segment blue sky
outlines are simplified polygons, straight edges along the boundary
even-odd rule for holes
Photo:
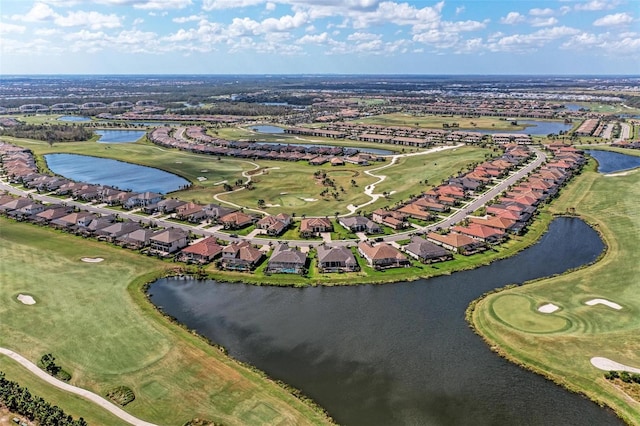
[[[640,0],[549,0],[529,1],[471,0],[461,1],[293,0],[0,0],[0,74],[406,74],[640,74]]]

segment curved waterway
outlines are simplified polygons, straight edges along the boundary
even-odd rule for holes
[[[125,190],[131,190],[137,192],[147,192],[168,193],[190,185],[189,181],[179,176],[155,168],[137,165],[116,160],[75,154],[46,154],[44,156],[48,166],[51,171],[74,181],[111,186]]]
[[[552,222],[548,231],[537,244],[512,257],[480,268],[425,280],[384,285],[294,288],[266,287],[175,278],[160,279],[150,287],[151,300],[168,314],[215,342],[225,346],[233,357],[254,365],[268,374],[301,389],[326,409],[338,423],[348,425],[533,425],[622,424],[611,412],[538,376],[500,358],[468,327],[463,314],[470,302],[491,289],[558,273],[594,261],[604,248],[598,234],[582,221],[574,218],[559,218]]]

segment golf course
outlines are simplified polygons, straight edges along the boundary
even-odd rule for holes
[[[287,390],[257,372],[230,359],[221,351],[199,337],[162,317],[146,299],[142,286],[153,278],[171,273],[175,264],[158,261],[129,251],[44,228],[0,218],[0,257],[2,261],[0,272],[3,300],[0,306],[0,347],[8,348],[35,362],[46,353],[54,354],[57,363],[72,375],[70,383],[104,396],[113,388],[125,386],[133,390],[136,399],[126,406],[126,410],[141,419],[158,424],[182,424],[194,418],[227,424],[323,424],[329,422],[322,411],[303,402]],[[47,386],[7,357],[0,357],[0,368],[6,375],[76,418],[82,417],[91,425],[114,425],[123,423],[88,401]],[[16,299],[20,294],[31,295],[36,304],[25,304]],[[101,258],[101,262],[89,261]]]
[[[603,370],[595,367],[592,359],[604,358],[631,368],[640,368],[640,266],[637,255],[640,238],[640,189],[638,185],[639,169],[605,175],[595,172],[595,163],[593,159],[588,166],[549,208],[555,214],[576,213],[600,232],[607,246],[606,254],[594,264],[573,272],[493,293],[476,302],[468,312],[468,317],[475,329],[495,351],[512,361],[541,374],[569,389],[586,395],[597,403],[611,407],[622,419],[631,424],[640,424],[640,402],[637,385],[623,387],[615,382],[605,379]],[[638,154],[626,151],[630,155]]]

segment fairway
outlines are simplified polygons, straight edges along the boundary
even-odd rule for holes
[[[134,391],[136,399],[126,406],[127,411],[142,419],[160,424],[182,424],[195,416],[226,424],[243,424],[242,418],[262,417],[272,419],[266,424],[320,424],[325,422],[323,415],[301,402],[283,389],[230,359],[204,341],[162,318],[146,300],[140,289],[145,280],[137,278],[146,273],[148,278],[168,272],[175,265],[143,257],[136,253],[31,225],[17,223],[0,218],[1,297],[0,312],[0,346],[14,350],[35,362],[45,353],[52,353],[60,365],[72,374],[71,384],[88,389],[100,395],[117,386],[128,386]],[[72,412],[82,413],[82,405],[44,385],[38,385],[39,394]],[[34,382],[23,369],[11,367],[11,379],[27,385]],[[31,294],[38,303],[26,305],[17,300],[17,294]],[[95,415],[94,424],[115,424],[102,415]],[[105,259],[101,263],[83,262],[84,257]],[[10,362],[0,358],[0,368]],[[234,392],[220,392],[231,387]]]
[[[561,276],[514,288],[490,295],[477,304],[472,316],[473,324],[482,335],[506,357],[548,376],[557,382],[573,390],[586,393],[590,398],[610,406],[626,421],[636,424],[640,423],[640,401],[635,401],[604,379],[603,372],[592,365],[589,360],[593,357],[604,357],[629,366],[640,367],[640,264],[637,256],[640,237],[640,188],[638,184],[640,169],[625,175],[606,177],[595,172],[593,163],[567,188],[551,207],[552,211],[561,214],[572,208],[598,229],[609,247],[603,258],[594,265]],[[549,302],[562,308],[552,313],[542,314],[536,308]]]

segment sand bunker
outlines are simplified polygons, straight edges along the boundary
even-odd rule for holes
[[[559,307],[551,303],[546,303],[548,304],[543,305],[538,308],[538,311],[542,313],[552,313],[558,310],[560,308]]]
[[[183,162],[181,161],[175,161],[175,163],[180,164]]]
[[[36,303],[35,299],[32,296],[28,295],[20,294],[17,296],[17,300],[26,305],[32,305]]]
[[[200,176],[198,178],[197,176],[197,180],[200,182],[205,181],[208,179],[205,177]]]
[[[98,263],[104,261],[104,259],[99,257],[95,258],[83,257],[81,260],[81,261],[89,263]]]
[[[623,307],[616,303],[604,299],[596,298],[598,299],[593,299],[586,302],[585,303],[586,305],[593,306],[598,304],[602,304],[607,306],[613,309],[619,310]]]
[[[308,202],[312,202],[317,201],[317,199],[313,198],[300,198],[304,201]]]
[[[280,195],[286,195],[289,193],[287,192],[281,192]]]
[[[636,368],[625,365],[603,357],[594,357],[590,360],[592,365],[599,369],[606,371],[626,371],[630,373],[635,373],[640,374],[640,368]]]
[[[199,170],[203,173],[206,173],[210,170],[206,169]]]
[[[629,174],[630,172],[631,171],[626,171],[624,172],[623,172],[608,174],[603,175],[606,177],[610,177],[625,176]]]
[[[280,207],[280,204],[272,204],[269,203],[265,204],[265,207]]]

